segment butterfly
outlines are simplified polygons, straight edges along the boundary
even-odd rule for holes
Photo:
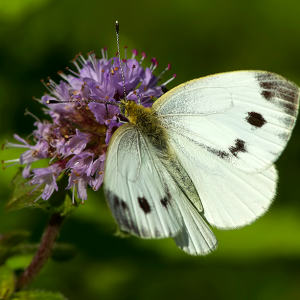
[[[121,126],[113,135],[108,147],[104,176],[104,191],[113,215],[120,229],[142,238],[163,238],[172,237],[179,248],[192,255],[205,255],[217,248],[218,242],[209,225],[225,230],[239,228],[252,223],[267,211],[275,196],[278,177],[274,163],[285,148],[295,124],[298,112],[299,88],[295,84],[276,74],[262,71],[238,71],[218,74],[187,82],[169,91],[156,100],[151,108],[146,108],[133,101],[122,100],[120,104],[121,113],[128,118],[129,122]]]

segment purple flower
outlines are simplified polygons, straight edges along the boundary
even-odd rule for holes
[[[164,73],[170,69],[170,64],[158,77],[152,73],[158,65],[157,59],[152,59],[150,67],[142,67],[146,56],[144,52],[139,62],[137,58],[138,52],[134,48],[131,59],[126,57],[120,62],[117,56],[109,59],[105,48],[102,52],[102,58],[98,59],[92,51],[86,60],[80,53],[73,61],[77,72],[70,70],[70,74],[59,73],[63,79],[58,85],[50,79],[48,83],[43,82],[49,93],[41,98],[36,100],[45,106],[44,112],[52,118],[52,122],[41,121],[30,113],[36,120],[34,124],[36,128],[31,135],[33,138],[31,142],[23,139],[15,134],[14,137],[18,143],[6,142],[6,148],[23,148],[27,149],[18,159],[10,160],[3,163],[21,164],[25,166],[23,170],[23,177],[32,179],[27,183],[35,186],[32,191],[43,185],[44,191],[36,200],[41,199],[48,200],[54,191],[58,191],[57,178],[63,173],[67,173],[69,177],[69,182],[66,189],[73,189],[73,203],[77,189],[77,197],[82,200],[87,200],[87,186],[90,185],[94,190],[98,190],[103,182],[105,158],[108,144],[113,134],[123,123],[126,118],[120,114],[119,106],[102,103],[96,101],[112,102],[116,103],[125,98],[150,108],[154,100],[162,95],[162,87],[175,77],[175,75],[168,81],[158,86],[158,82]],[[31,168],[32,164],[41,159],[49,160],[49,166],[45,168]],[[48,100],[54,100],[58,102],[49,104]],[[124,82],[121,71],[121,64],[123,70]]]
[[[48,200],[54,191],[54,190],[58,191],[58,187],[56,181],[56,180],[63,170],[59,163],[55,163],[50,166],[46,168],[37,168],[32,170],[33,174],[34,174],[32,180],[28,181],[30,185],[37,185],[31,192],[31,193],[35,190],[40,186],[44,184],[45,184],[45,186],[43,192],[36,200],[38,200],[41,196],[44,200]]]

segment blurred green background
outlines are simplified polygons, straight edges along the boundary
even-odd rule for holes
[[[179,76],[168,87],[173,87],[188,80],[219,72],[249,69],[258,69],[276,72],[300,85],[300,2],[296,0],[277,1],[273,0],[236,1],[206,0],[138,1],[20,0],[8,1],[0,0],[0,142],[7,140],[13,141],[13,132],[25,138],[32,132],[34,119],[23,114],[26,108],[40,118],[44,118],[40,105],[32,97],[41,97],[46,90],[39,80],[49,76],[57,82],[61,79],[56,72],[70,65],[69,61],[79,52],[86,53],[93,50],[100,54],[101,48],[107,46],[110,57],[116,53],[114,21],[119,19],[121,47],[126,46],[147,52],[149,65],[151,56],[159,61],[158,75],[168,63],[172,63],[172,70],[163,78],[168,80],[174,72]],[[178,250],[172,240],[141,240],[133,237],[121,238],[114,236],[115,226],[105,201],[102,190],[95,192],[90,191],[88,201],[69,217],[62,229],[59,241],[75,244],[79,252],[75,259],[66,263],[50,262],[30,288],[60,291],[70,300],[114,299],[274,299],[299,299],[300,289],[300,204],[299,200],[300,140],[300,126],[299,121],[291,140],[277,163],[280,175],[277,198],[268,213],[250,226],[235,231],[214,231],[219,241],[219,248],[207,257],[191,257]],[[49,216],[40,210],[27,210],[5,213],[5,205],[9,195],[9,184],[18,167],[0,171],[0,233],[23,228],[32,231],[31,242],[38,242]],[[19,150],[0,151],[0,159],[13,159],[19,156]],[[14,266],[30,261],[30,257],[8,262]]]

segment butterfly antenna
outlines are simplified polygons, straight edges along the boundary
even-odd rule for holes
[[[120,55],[120,51],[119,38],[119,23],[120,22],[116,21],[116,34],[117,42],[118,56],[121,72],[123,85],[124,91],[124,98],[126,101],[126,95],[125,82],[123,69],[122,67],[122,63]]]

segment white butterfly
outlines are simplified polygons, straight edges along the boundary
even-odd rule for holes
[[[151,109],[140,106],[132,101],[122,100],[120,105],[121,111],[130,121],[115,132],[109,144],[105,167],[104,184],[105,194],[114,217],[122,230],[143,238],[158,238],[173,237],[178,247],[192,255],[204,255],[215,249],[218,243],[208,224],[221,229],[232,229],[241,227],[251,223],[266,212],[275,196],[278,177],[274,163],[285,147],[295,123],[298,111],[299,88],[293,83],[274,73],[258,71],[240,71],[214,75],[190,81],[177,87],[165,94],[155,102]]]

